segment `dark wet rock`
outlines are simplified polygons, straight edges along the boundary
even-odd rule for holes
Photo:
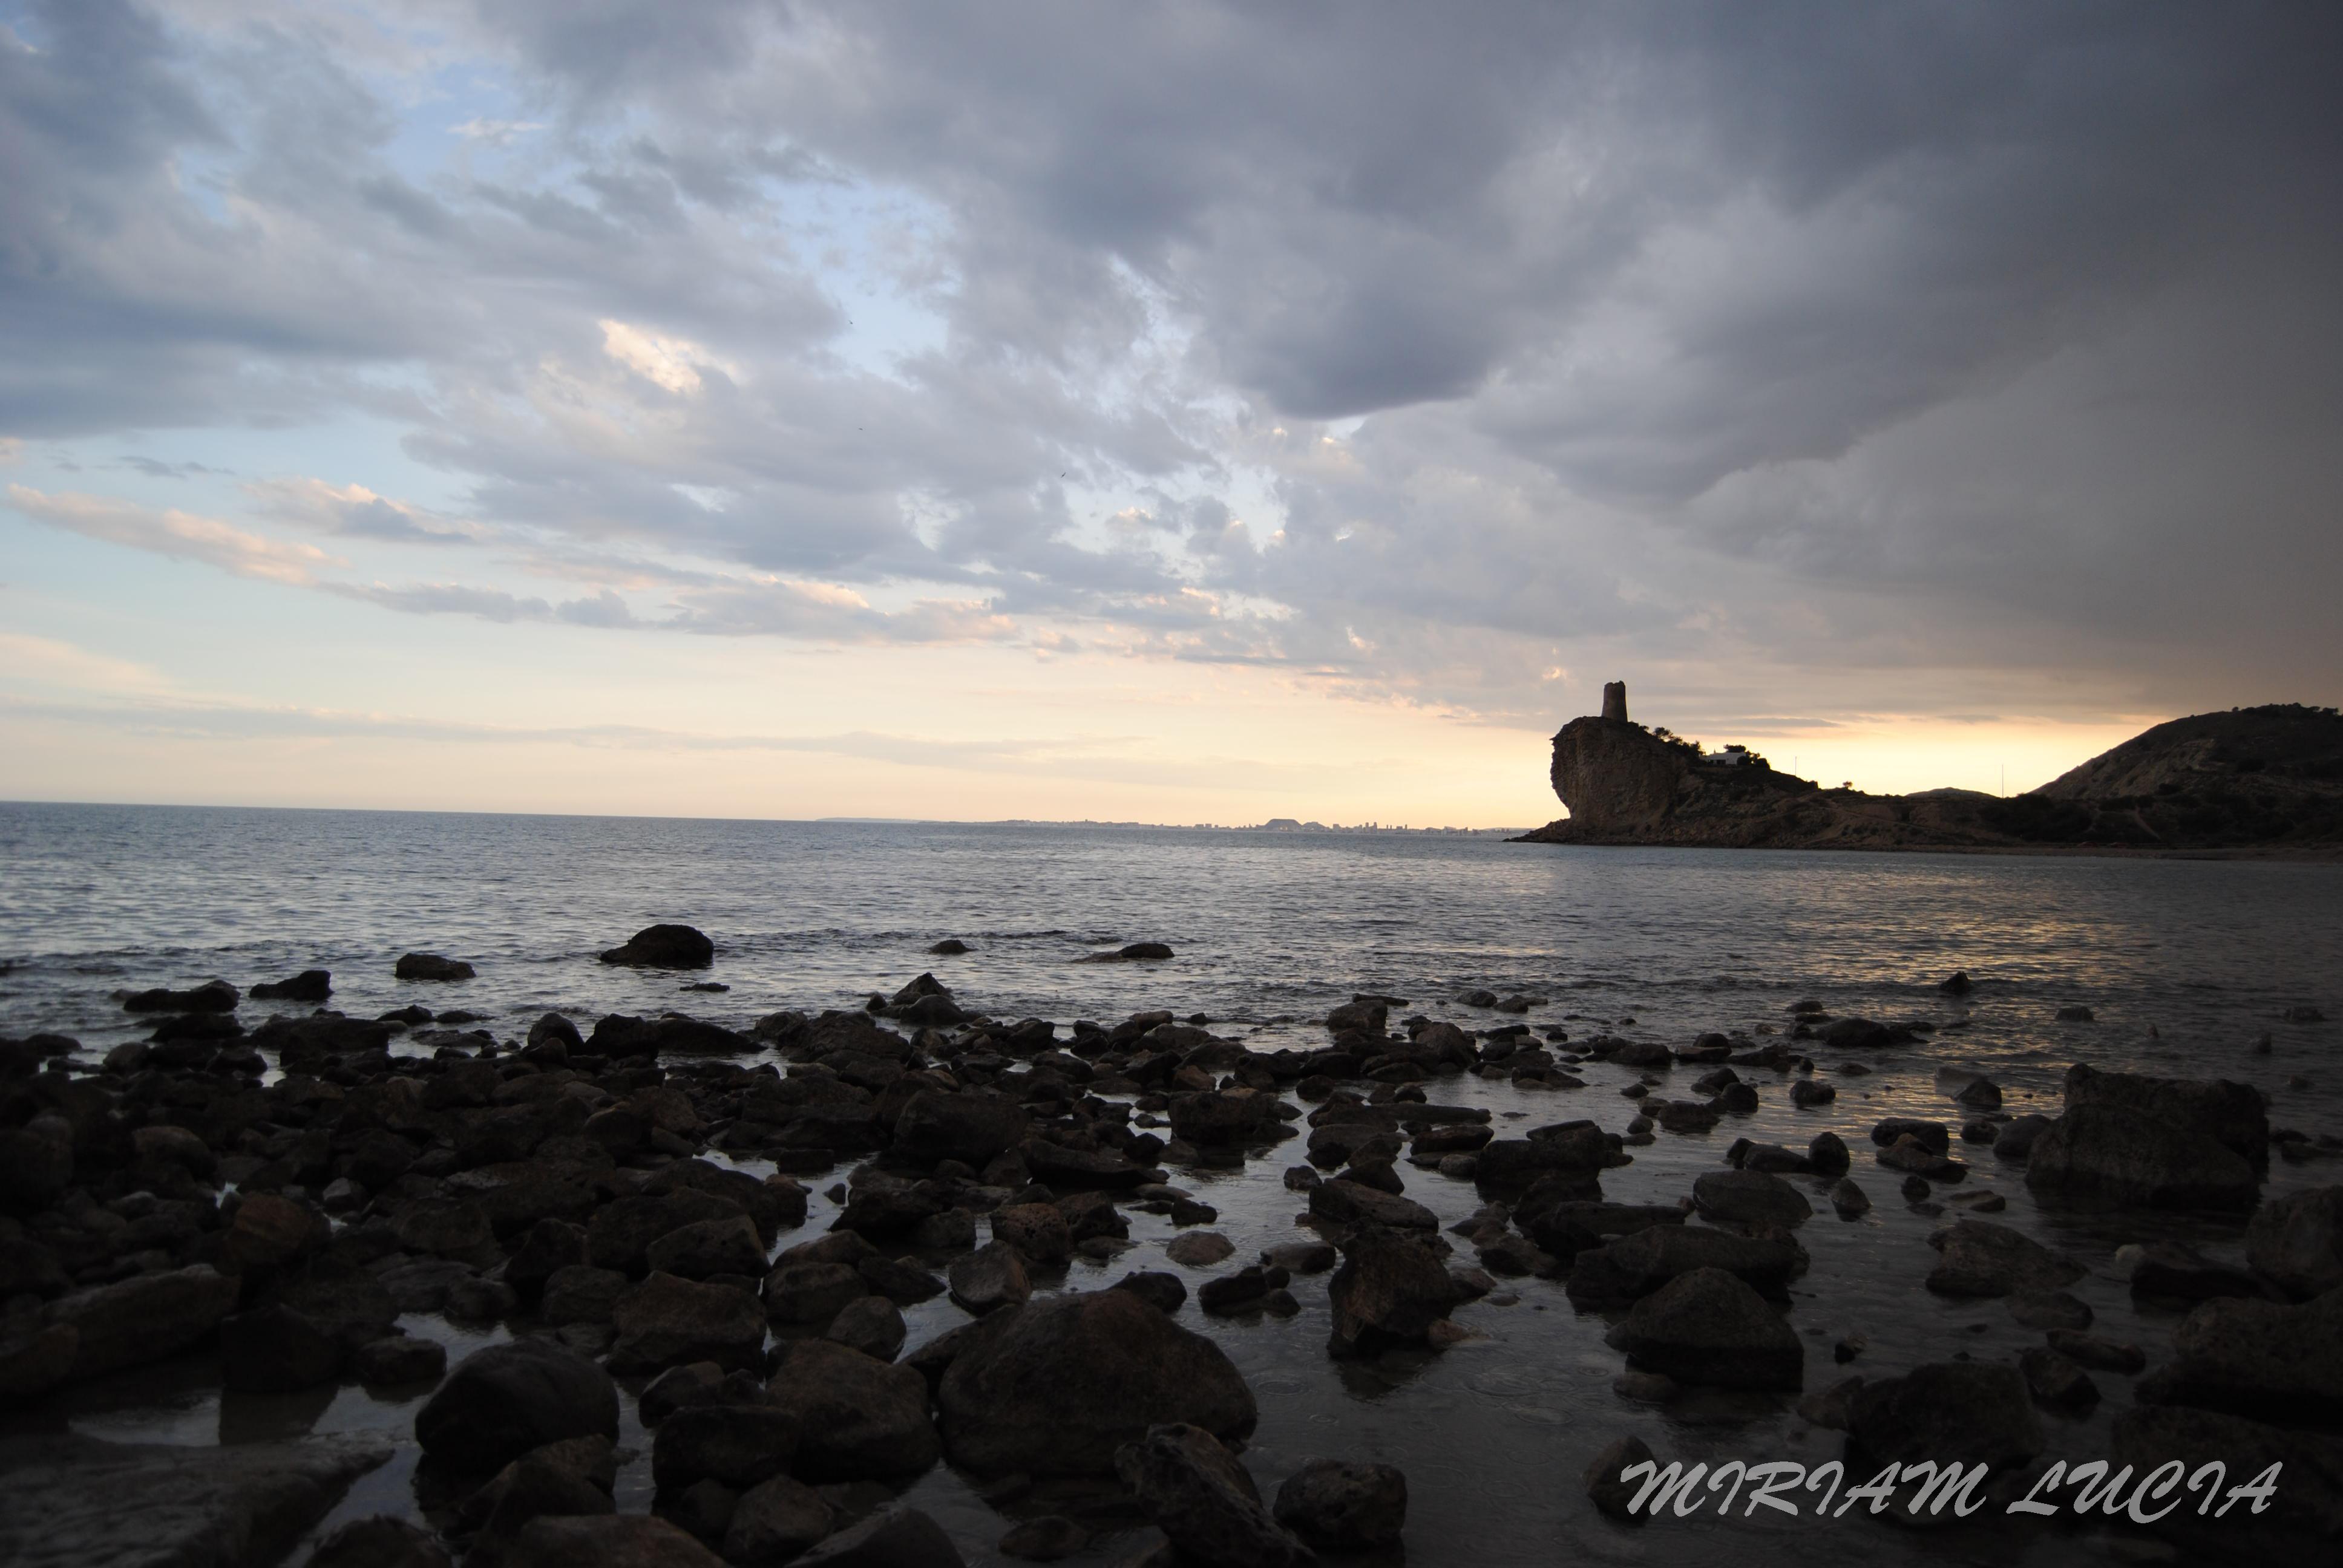
[[[188,1564],[209,1568],[261,1568],[284,1557],[337,1503],[354,1481],[390,1459],[389,1444],[335,1437],[219,1446],[123,1445],[60,1432],[0,1439],[0,1559],[31,1568],[74,1565]]]
[[[714,1480],[739,1491],[790,1472],[809,1435],[797,1415],[761,1402],[712,1400],[671,1411],[657,1428],[652,1449],[652,1473],[661,1493],[678,1493],[701,1480]]]
[[[1635,1402],[1654,1404],[1666,1403],[1681,1396],[1684,1387],[1676,1380],[1661,1373],[1630,1370],[1614,1378],[1612,1386],[1614,1393]]]
[[[724,1396],[726,1370],[711,1361],[678,1365],[659,1374],[646,1386],[639,1399],[639,1414],[645,1427],[656,1427],[679,1410],[720,1401]]]
[[[1631,1513],[1631,1503],[1642,1487],[1641,1480],[1631,1482],[1623,1479],[1624,1472],[1640,1464],[1656,1462],[1653,1452],[1639,1436],[1628,1435],[1615,1440],[1590,1462],[1584,1479],[1584,1490],[1598,1510],[1607,1516],[1626,1521],[1642,1517]]]
[[[1047,1515],[1016,1523],[1001,1536],[995,1548],[1003,1555],[1025,1561],[1054,1562],[1086,1550],[1091,1540],[1091,1533],[1074,1520],[1063,1515]]]
[[[1735,1388],[1796,1390],[1803,1380],[1803,1344],[1795,1332],[1745,1282],[1721,1268],[1690,1270],[1637,1302],[1614,1340],[1636,1366],[1687,1382]]]
[[[1892,1144],[1877,1151],[1875,1160],[1883,1167],[1905,1171],[1931,1181],[1956,1182],[1965,1179],[1966,1165],[1933,1151],[1916,1136],[1906,1134],[1900,1137]]]
[[[913,1261],[880,1258],[861,1259],[853,1266],[870,1290],[900,1306],[913,1305],[946,1292],[947,1283]]]
[[[1364,1184],[1338,1178],[1322,1182],[1309,1191],[1310,1213],[1339,1227],[1408,1231],[1436,1231],[1439,1221],[1432,1211],[1406,1197],[1384,1192]]]
[[[1872,1207],[1871,1201],[1859,1185],[1850,1179],[1842,1177],[1831,1189],[1829,1197],[1835,1212],[1843,1218],[1854,1218],[1869,1211]]]
[[[1323,1272],[1335,1267],[1341,1258],[1338,1250],[1329,1243],[1319,1241],[1304,1241],[1282,1244],[1263,1251],[1260,1260],[1264,1265],[1282,1268],[1295,1275],[1309,1275]]]
[[[1225,1437],[1245,1435],[1258,1418],[1253,1396],[1224,1352],[1204,1337],[1192,1333],[1130,1291],[1108,1291],[1041,1299],[979,1324],[942,1374],[936,1402],[944,1442],[954,1463],[980,1474],[1095,1475],[1108,1473],[1115,1449],[1156,1424],[1182,1421]]]
[[[1160,1271],[1135,1271],[1126,1275],[1111,1288],[1116,1290],[1130,1292],[1168,1315],[1176,1313],[1184,1303],[1188,1293],[1185,1284],[1176,1274]]]
[[[1952,1132],[1943,1122],[1916,1118],[1894,1117],[1884,1119],[1875,1124],[1870,1132],[1871,1141],[1883,1148],[1892,1147],[1902,1138],[1908,1135],[1916,1139],[1931,1153],[1941,1156],[1948,1152]]]
[[[280,981],[257,983],[249,988],[248,994],[252,999],[314,1002],[324,1002],[331,994],[331,978],[329,970],[312,969]]]
[[[550,1342],[531,1339],[515,1341],[478,1351],[460,1362],[415,1417],[416,1439],[428,1457],[459,1471],[490,1473],[533,1449],[568,1438],[596,1435],[615,1439],[618,1429],[618,1394],[609,1374],[587,1358]]]
[[[715,1275],[760,1276],[767,1267],[766,1250],[752,1221],[745,1213],[690,1222],[667,1233],[647,1246],[645,1255],[649,1270],[702,1281]]]
[[[2056,1021],[2067,1022],[2095,1022],[2094,1010],[2088,1006],[2081,1004],[2065,1004],[2056,1008],[2054,1016]]]
[[[2176,1303],[2190,1303],[2224,1297],[2261,1298],[2268,1293],[2262,1283],[2248,1272],[2212,1262],[2188,1246],[2176,1241],[2159,1241],[2117,1250],[2117,1264],[2130,1263],[2130,1292],[2136,1297]]]
[[[1310,1553],[1281,1526],[1263,1505],[1250,1473],[1212,1434],[1182,1423],[1151,1427],[1143,1439],[1122,1447],[1116,1456],[1118,1473],[1181,1555],[1221,1568],[1285,1568],[1310,1560]]]
[[[2016,1117],[2001,1126],[1992,1143],[1993,1151],[1997,1157],[2006,1160],[2022,1161],[2028,1159],[2036,1141],[2054,1123],[2052,1118],[2037,1114],[2028,1114]]]
[[[2183,1127],[2222,1144],[2259,1171],[2267,1164],[2269,1136],[2265,1096],[2251,1085],[2227,1080],[2190,1080],[2102,1071],[2080,1064],[2068,1068],[2064,1086],[2066,1110],[2110,1106]]]
[[[2328,1560],[2343,1533],[2343,1437],[2290,1431],[2226,1414],[2185,1408],[2140,1405],[2118,1415],[2110,1433],[2111,1463],[2144,1476],[2176,1460],[2188,1477],[2216,1461],[2223,1467],[2224,1487],[2237,1486],[2275,1466],[2283,1467],[2267,1511],[2238,1529],[2247,1503],[2200,1515],[2196,1502],[2185,1502],[2155,1526],[2188,1553],[2182,1561],[2217,1562],[2248,1556],[2256,1562],[2296,1563]]]
[[[507,1261],[505,1279],[524,1302],[534,1303],[540,1300],[548,1282],[558,1269],[585,1263],[587,1233],[583,1226],[555,1219],[538,1221],[526,1234],[520,1246]]]
[[[1021,1305],[1031,1297],[1031,1285],[1020,1251],[997,1240],[950,1264],[946,1274],[952,1301],[979,1318],[1004,1307]]]
[[[1825,1430],[1845,1431],[1852,1422],[1855,1399],[1867,1381],[1863,1375],[1846,1378],[1826,1388],[1805,1394],[1797,1401],[1795,1408],[1799,1417],[1812,1425]]]
[[[2214,1138],[2190,1127],[2110,1102],[2074,1105],[2035,1141],[2027,1159],[2026,1185],[2038,1194],[2078,1206],[2247,1209],[2258,1201],[2259,1179],[2247,1159]]]
[[[610,965],[672,970],[707,969],[712,963],[715,950],[712,940],[695,928],[682,924],[664,923],[652,925],[636,932],[625,944],[600,952],[600,961]]]
[[[2095,1314],[2087,1303],[2062,1290],[2040,1289],[2011,1292],[2006,1302],[2012,1318],[2024,1326],[2039,1330],[2080,1330],[2089,1327]]]
[[[307,1559],[303,1568],[450,1568],[450,1558],[430,1533],[404,1519],[387,1514],[377,1514],[349,1521],[326,1534]]]
[[[1163,1179],[1148,1167],[1133,1164],[1119,1153],[1105,1151],[1067,1148],[1036,1137],[1028,1137],[1015,1151],[1023,1160],[1031,1178],[1062,1192],[1122,1191]]]
[[[2114,1342],[2076,1331],[2053,1328],[2046,1336],[2050,1348],[2087,1368],[2134,1375],[2146,1369],[2147,1356],[2137,1346]]]
[[[1948,995],[1962,996],[1971,993],[1975,989],[1975,982],[1965,969],[1955,971],[1939,984],[1938,989]]]
[[[1820,1030],[1820,1037],[1825,1046],[1835,1050],[1856,1050],[1882,1049],[1896,1042],[1896,1032],[1885,1024],[1862,1017],[1849,1017],[1832,1020]]]
[[[827,1325],[846,1304],[870,1292],[870,1285],[855,1264],[818,1259],[798,1261],[792,1253],[784,1253],[766,1277],[761,1291],[768,1318],[776,1324]]]
[[[928,1385],[916,1368],[891,1364],[830,1340],[813,1340],[796,1342],[767,1386],[769,1405],[793,1418],[802,1435],[791,1473],[809,1483],[843,1482],[915,1474],[935,1462],[941,1450],[930,1416]]]
[[[335,1334],[305,1315],[279,1303],[271,1303],[222,1319],[219,1329],[222,1385],[238,1392],[287,1392],[335,1381],[345,1361],[347,1349]]]
[[[160,987],[134,993],[124,1000],[125,1010],[136,1013],[216,1014],[233,1012],[242,999],[236,989],[224,980],[215,979],[200,986],[181,991]]]
[[[1694,1207],[1704,1219],[1747,1226],[1787,1226],[1798,1224],[1813,1213],[1812,1205],[1801,1192],[1779,1177],[1762,1171],[1745,1169],[1704,1173],[1694,1181]]]
[[[2301,1305],[2235,1299],[2210,1300],[2189,1312],[2172,1333],[2175,1361],[2137,1385],[2140,1402],[2185,1404],[2288,1424],[2343,1425],[2343,1290],[2337,1290]]]
[[[833,1319],[822,1336],[881,1362],[891,1362],[900,1353],[908,1333],[901,1312],[893,1302],[881,1295],[870,1295],[846,1304]]]
[[[1444,1319],[1460,1300],[1455,1282],[1426,1241],[1373,1229],[1361,1231],[1343,1247],[1343,1262],[1328,1282],[1328,1298],[1332,1315],[1328,1351],[1332,1356],[1373,1355],[1391,1346],[1423,1342],[1433,1323]]]
[[[1527,1198],[1515,1211],[1515,1217],[1541,1250],[1560,1260],[1574,1259],[1583,1251],[1604,1245],[1606,1238],[1625,1236],[1654,1225],[1680,1225],[1686,1217],[1685,1211],[1674,1205],[1640,1205],[1601,1202],[1568,1201],[1534,1208]]]
[[[534,1519],[523,1527],[503,1556],[499,1568],[721,1568],[723,1560],[678,1525],[660,1518],[638,1513],[573,1517],[551,1516]]]
[[[1654,1104],[1647,1100],[1644,1103],[1647,1113],[1664,1130],[1673,1133],[1690,1134],[1712,1130],[1721,1118],[1717,1108],[1703,1101],[1671,1100]]]
[[[238,1302],[238,1280],[200,1264],[179,1270],[146,1274],[57,1298],[42,1310],[45,1326],[70,1325],[77,1335],[71,1381],[81,1381],[176,1353],[207,1338]]]
[[[2307,1300],[2343,1284],[2343,1187],[2330,1186],[2298,1192],[2265,1203],[2255,1214],[2247,1230],[2247,1258],[2252,1269],[2293,1300]]]
[[[396,1332],[367,1342],[351,1354],[351,1372],[364,1384],[384,1387],[403,1387],[437,1382],[445,1373],[448,1361],[446,1347],[435,1341]]]
[[[895,1157],[928,1167],[946,1159],[960,1161],[979,1170],[1024,1140],[1030,1124],[1030,1114],[1017,1102],[987,1095],[922,1089],[905,1101],[895,1123],[891,1149]]]
[[[898,1505],[835,1534],[796,1561],[799,1568],[964,1568],[964,1560],[941,1527],[929,1515],[912,1507]]]
[[[931,956],[960,956],[973,950],[968,943],[958,939],[944,939],[930,946],[927,950]]]
[[[2022,1352],[2018,1362],[2032,1400],[2045,1408],[2069,1412],[2085,1412],[2100,1402],[2100,1389],[2082,1367],[2056,1351],[2047,1347],[2033,1347]]]
[[[760,1364],[768,1324],[755,1294],[733,1285],[698,1282],[656,1271],[617,1301],[610,1318],[616,1335],[609,1355],[610,1369],[618,1372],[646,1372],[709,1360],[728,1367],[752,1367]]]
[[[395,978],[404,980],[437,981],[460,981],[475,978],[477,971],[470,963],[433,953],[411,952],[400,956],[394,967]]]
[[[1780,1294],[1805,1265],[1804,1252],[1788,1239],[1744,1235],[1704,1227],[1655,1225],[1579,1253],[1566,1286],[1572,1303],[1583,1309],[1631,1302],[1654,1292],[1680,1275],[1703,1268],[1719,1268],[1734,1273],[1763,1293]]]
[[[1240,1087],[1209,1092],[1190,1093],[1173,1098],[1170,1106],[1170,1119],[1174,1136],[1201,1148],[1231,1148],[1273,1134],[1282,1125],[1275,1093]]]
[[[1983,1221],[1963,1219],[1936,1231],[1928,1239],[1941,1254],[1926,1284],[1935,1293],[1960,1297],[1998,1297],[2019,1292],[2055,1291],[2082,1278],[2087,1271],[2012,1228]]]
[[[1967,1362],[1942,1362],[1922,1365],[1905,1376],[1865,1382],[1853,1402],[1849,1431],[1865,1455],[1876,1462],[1983,1463],[1995,1469],[2022,1464],[2044,1450],[2046,1440],[2023,1375],[2016,1366]]]
[[[1260,1305],[1272,1289],[1265,1271],[1258,1266],[1249,1266],[1233,1274],[1208,1281],[1196,1292],[1200,1308],[1210,1315],[1227,1315]]]
[[[650,1271],[649,1250],[654,1242],[689,1225],[709,1220],[734,1218],[746,1212],[740,1204],[728,1198],[689,1188],[660,1194],[623,1198],[597,1209],[588,1225],[588,1260],[598,1268],[614,1269],[637,1278]]]
[[[1185,1267],[1199,1269],[1209,1268],[1233,1255],[1236,1247],[1225,1236],[1212,1231],[1190,1231],[1174,1238],[1165,1248],[1166,1256],[1172,1261]]]
[[[1031,1262],[1043,1265],[1064,1262],[1072,1253],[1073,1239],[1064,1211],[1051,1203],[1019,1203],[999,1207],[990,1215],[990,1226],[993,1238],[1012,1247]]]
[[[1832,1083],[1808,1079],[1799,1079],[1790,1085],[1790,1098],[1794,1105],[1802,1108],[1831,1103],[1835,1100],[1837,1091]]]
[[[540,1293],[538,1314],[541,1322],[552,1328],[572,1323],[607,1323],[611,1322],[618,1302],[630,1285],[624,1273],[581,1264],[559,1267],[548,1278]]]
[[[818,1493],[799,1480],[787,1475],[775,1475],[752,1486],[740,1495],[728,1523],[723,1541],[724,1560],[743,1568],[769,1568],[791,1560],[831,1533],[832,1512]]]

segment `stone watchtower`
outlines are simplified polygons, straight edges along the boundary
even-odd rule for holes
[[[1604,721],[1628,722],[1625,682],[1620,680],[1605,683],[1603,692],[1603,704],[1600,717]]]

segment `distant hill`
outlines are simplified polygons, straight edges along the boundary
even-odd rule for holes
[[[1894,797],[1829,789],[1776,769],[1755,752],[1705,753],[1690,742],[1627,720],[1624,684],[1606,689],[1604,715],[1574,719],[1555,736],[1550,779],[1571,815],[1525,836],[1530,842],[1847,849],[2116,847],[2176,852],[2233,849],[2330,849],[2343,845],[2343,718],[2333,709],[2281,704],[2196,716],[2157,726],[2026,795],[2007,799],[1950,788]]]

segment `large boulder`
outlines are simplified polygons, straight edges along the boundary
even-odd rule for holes
[[[809,1483],[852,1482],[917,1474],[936,1462],[941,1449],[930,1416],[927,1382],[917,1369],[888,1362],[828,1339],[797,1342],[767,1387],[771,1406],[793,1418],[802,1434],[791,1473]]]
[[[1400,1194],[1385,1192],[1362,1182],[1338,1177],[1312,1187],[1307,1203],[1312,1215],[1342,1230],[1362,1231],[1372,1230],[1436,1231],[1439,1219],[1431,1210]]]
[[[705,1360],[727,1367],[747,1369],[759,1366],[768,1329],[766,1314],[754,1293],[733,1285],[689,1280],[656,1271],[617,1301],[610,1318],[617,1335],[608,1357],[611,1371],[621,1373],[654,1372]]]
[[[2069,1068],[2064,1083],[2066,1110],[2110,1106],[2183,1127],[2219,1142],[2259,1171],[2267,1167],[2269,1138],[2266,1100],[2260,1091],[2245,1083],[2225,1080],[2187,1080],[2101,1071],[2079,1063]]]
[[[955,1159],[979,1170],[1020,1143],[1026,1138],[1031,1118],[1023,1107],[1013,1101],[984,1094],[921,1089],[905,1101],[896,1120],[890,1152],[897,1158],[924,1167]]]
[[[1750,1226],[1789,1226],[1798,1224],[1813,1213],[1812,1204],[1799,1191],[1778,1176],[1758,1169],[1740,1169],[1704,1173],[1694,1181],[1694,1199],[1697,1211],[1711,1221]]]
[[[649,1250],[653,1243],[688,1226],[706,1221],[739,1217],[747,1212],[740,1204],[727,1197],[687,1188],[660,1194],[623,1198],[598,1209],[588,1224],[587,1258],[594,1266],[640,1277],[650,1270]]]
[[[2042,1451],[2046,1442],[2024,1375],[2016,1366],[1967,1362],[1924,1364],[1905,1376],[1866,1382],[1855,1392],[1850,1409],[1849,1435],[1871,1462],[1955,1462],[1999,1468],[2022,1464]]]
[[[944,1444],[953,1463],[980,1474],[1097,1475],[1111,1473],[1115,1451],[1157,1424],[1183,1422],[1223,1437],[1248,1433],[1258,1417],[1254,1396],[1225,1353],[1209,1340],[1186,1330],[1130,1292],[1111,1290],[1049,1298],[996,1314],[976,1325],[943,1374],[935,1398]]]
[[[80,1381],[174,1354],[206,1339],[237,1303],[239,1281],[201,1264],[175,1271],[143,1275],[58,1298],[44,1308],[43,1320],[46,1325],[69,1324],[76,1332],[76,1346],[70,1379]]]
[[[2207,1493],[2177,1492],[2164,1502],[2180,1501],[2155,1526],[2185,1550],[2181,1561],[2218,1562],[2249,1556],[2256,1563],[2330,1562],[2343,1538],[2343,1436],[2292,1431],[2222,1413],[2176,1406],[2137,1405],[2117,1417],[2111,1431],[2110,1463],[2143,1477],[2177,1460],[2185,1477],[2195,1478],[2206,1465],[2219,1464],[2217,1492],[2243,1484],[2277,1465],[2280,1480],[2264,1512],[2247,1516],[2248,1504],[2199,1510]]]
[[[1753,1287],[1725,1269],[1710,1267],[1690,1271],[1637,1302],[1614,1340],[1637,1367],[1684,1382],[1731,1388],[1797,1390],[1803,1382],[1803,1344],[1797,1334]]]
[[[427,1456],[460,1471],[490,1473],[535,1448],[568,1438],[595,1435],[616,1439],[619,1403],[615,1382],[600,1366],[554,1341],[526,1338],[475,1352],[458,1365],[415,1417],[416,1437]]]
[[[1743,1235],[1705,1227],[1665,1223],[1651,1225],[1595,1248],[1579,1252],[1565,1288],[1574,1305],[1583,1310],[1630,1302],[1653,1292],[1678,1276],[1701,1268],[1722,1268],[1765,1293],[1778,1294],[1805,1267],[1805,1256],[1796,1244],[1785,1239]]]
[[[614,1514],[598,1516],[549,1516],[534,1519],[523,1527],[501,1559],[501,1568],[723,1568],[723,1560],[677,1525],[649,1514]]]
[[[2115,1103],[2086,1104],[2071,1108],[2037,1138],[2027,1159],[2026,1183],[2035,1193],[2078,1207],[2126,1207],[2250,1209],[2258,1200],[2259,1178],[2247,1158],[2204,1132]]]
[[[1263,1505],[1251,1474],[1212,1434],[1188,1424],[1153,1426],[1142,1439],[1121,1448],[1115,1458],[1119,1475],[1182,1559],[1228,1568],[1286,1568],[1311,1560],[1312,1554],[1281,1527]]]
[[[1937,1294],[1959,1297],[1998,1297],[2018,1292],[2057,1290],[2083,1277],[2086,1270],[2010,1227],[1976,1220],[1962,1220],[1934,1232],[1928,1241],[1940,1251],[1940,1261],[1926,1280],[1927,1288]]]
[[[653,1442],[653,1478],[660,1492],[671,1495],[701,1480],[712,1479],[734,1489],[750,1487],[790,1470],[808,1435],[795,1414],[763,1404],[715,1402],[697,1403],[671,1412],[659,1424]]]
[[[1403,1472],[1390,1464],[1322,1459],[1311,1461],[1281,1483],[1272,1513],[1276,1521],[1313,1546],[1338,1551],[1367,1551],[1397,1543],[1403,1533],[1407,1508],[1407,1484]]]
[[[2232,1298],[2208,1301],[2190,1311],[2173,1332],[2174,1362],[2142,1382],[2136,1391],[2140,1402],[2187,1404],[2280,1423],[2343,1424],[2343,1287],[2298,1305]]]
[[[618,966],[681,970],[705,969],[711,965],[715,952],[713,941],[699,930],[685,924],[661,923],[640,930],[625,943],[600,953],[600,962]]]
[[[1171,1100],[1170,1121],[1175,1136],[1201,1147],[1232,1147],[1275,1134],[1283,1125],[1277,1113],[1278,1099],[1273,1093],[1242,1088],[1184,1094]]]
[[[1642,1205],[1592,1201],[1564,1201],[1531,1211],[1527,1199],[1515,1211],[1514,1219],[1542,1250],[1559,1259],[1569,1260],[1605,1243],[1606,1239],[1622,1237],[1655,1225],[1681,1225],[1686,1217],[1685,1211],[1674,1205]]]
[[[964,1561],[946,1533],[930,1515],[917,1509],[898,1503],[830,1536],[796,1561],[793,1568],[964,1568]]]
[[[2264,1204],[2255,1214],[2247,1231],[2247,1257],[2252,1269],[2294,1300],[2307,1300],[2343,1284],[2343,1186],[2330,1186],[2295,1193]]]
[[[1423,1343],[1434,1322],[1445,1318],[1463,1297],[1442,1261],[1427,1242],[1383,1231],[1367,1229],[1355,1235],[1345,1247],[1343,1262],[1329,1281],[1327,1291],[1332,1317],[1328,1351],[1332,1356],[1373,1355],[1393,1345]]]

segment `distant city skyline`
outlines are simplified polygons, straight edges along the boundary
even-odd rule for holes
[[[649,814],[1538,825],[1554,816],[1545,739],[1625,678],[1640,720],[1875,792],[2029,789],[2156,722],[2192,711],[2343,696],[2337,440],[2343,420],[2340,13],[2330,7],[1783,5],[1168,8],[446,0],[0,0],[0,798]]]

